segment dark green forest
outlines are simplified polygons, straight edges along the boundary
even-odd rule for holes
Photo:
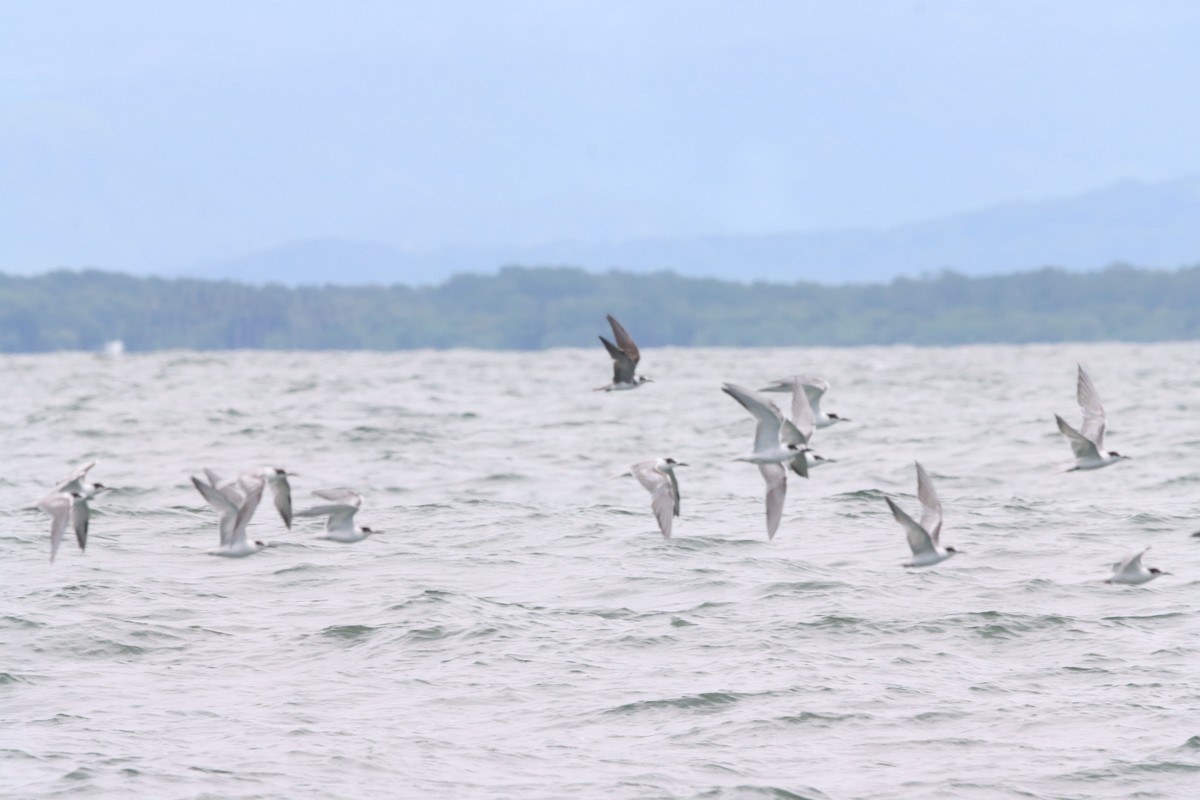
[[[459,347],[526,350],[560,346],[591,346],[606,329],[605,313],[617,315],[643,346],[793,346],[812,345],[1013,343],[1104,340],[1151,341],[1200,339],[1200,266],[1165,272],[1114,266],[1099,272],[1077,273],[1050,268],[1005,276],[973,278],[949,273],[876,285],[828,286],[813,284],[744,283],[682,277],[672,273],[591,273],[575,268],[506,268],[493,275],[459,275],[437,286],[304,287],[136,277],[100,271],[59,271],[35,277],[0,276],[0,352],[97,350],[108,340],[121,339],[129,351],[169,349],[394,349]]]

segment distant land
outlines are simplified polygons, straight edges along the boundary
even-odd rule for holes
[[[615,269],[638,273],[668,270],[683,276],[737,280],[804,281],[827,285],[876,283],[900,276],[915,277],[949,270],[967,276],[999,275],[1048,265],[1073,270],[1098,269],[1119,262],[1154,268],[1176,268],[1200,261],[1200,177],[1192,176],[1165,183],[1123,182],[1076,197],[1000,205],[979,211],[889,229],[667,239],[643,239],[609,244],[559,243],[523,247],[443,248],[413,253],[384,243],[321,238],[293,242],[226,260],[161,271],[170,275],[289,285],[437,284],[458,273],[492,273],[505,266],[574,266],[597,272]]]
[[[670,273],[590,272],[575,268],[505,268],[492,275],[459,275],[435,286],[315,287],[255,286],[229,281],[147,278],[95,271],[59,271],[36,277],[0,276],[0,353],[100,350],[108,340],[121,340],[130,352],[170,349],[393,350],[424,348],[542,349],[552,347],[598,347],[596,335],[607,332],[604,314],[614,313],[644,346],[791,346],[896,344],[937,345],[1115,340],[1134,341],[1194,340],[1200,337],[1200,266],[1168,271],[1113,266],[1101,271],[1080,273],[1048,268],[1006,276],[972,277],[951,273],[859,286],[824,286],[814,283],[731,282]]]

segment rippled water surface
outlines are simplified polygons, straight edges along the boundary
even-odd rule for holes
[[[1200,345],[643,351],[642,369],[656,381],[632,393],[593,393],[610,375],[602,348],[531,353],[163,353],[106,360],[86,354],[4,357],[0,408],[4,453],[0,492],[0,796],[205,798],[396,797],[543,798],[1189,798],[1200,788],[1200,538]],[[727,380],[754,386],[795,371],[824,375],[834,384],[825,404],[853,421],[818,432],[814,448],[838,461],[790,483],[783,524],[773,542],[766,541],[762,481],[755,467],[731,460],[749,450],[753,420],[718,388]],[[290,533],[265,501],[250,529],[271,546],[248,559],[212,558],[217,521],[188,481],[205,467],[229,474],[264,464],[293,469],[296,506],[312,503],[312,489],[352,485],[367,497],[358,521],[386,532],[351,546],[318,540],[319,522],[298,519]],[[1087,366],[1109,411],[1109,446],[1135,458],[1099,472],[1063,474],[1070,450],[1053,425],[1054,411],[1076,423],[1075,362]],[[26,509],[77,463],[99,459],[90,477],[118,488],[96,500],[87,553],[68,540],[51,566],[47,516]],[[883,502],[886,494],[916,514],[914,458],[931,472],[946,508],[943,540],[967,552],[929,570],[905,570],[906,540]],[[648,495],[632,478],[613,478],[636,460],[669,455],[681,460],[682,513],[670,543],[657,533]],[[1111,562],[1148,545],[1147,563],[1174,573],[1141,588],[1104,585]]]

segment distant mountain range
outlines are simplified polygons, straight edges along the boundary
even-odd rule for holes
[[[783,282],[808,281],[829,284],[886,282],[897,276],[917,276],[948,270],[971,276],[1002,274],[1048,266],[1087,271],[1119,262],[1158,269],[1200,264],[1200,177],[1191,176],[1174,181],[1154,184],[1126,181],[1076,197],[1000,205],[980,211],[886,229],[691,238],[640,239],[616,243],[558,243],[524,247],[446,248],[413,253],[383,243],[325,239],[298,241],[231,259],[169,271],[172,275],[294,285],[436,284],[458,273],[492,273],[504,266],[573,266],[596,272],[614,269],[636,272],[668,270],[687,276]]]

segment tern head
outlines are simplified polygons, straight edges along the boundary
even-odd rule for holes
[[[1119,459],[1128,460],[1132,457],[1125,455],[1121,454],[1116,451],[1109,451],[1108,455],[1114,458]]]
[[[688,466],[688,464],[684,462],[679,462],[672,458],[669,457],[664,459],[665,464],[669,467],[672,468],[679,466]]]
[[[963,552],[951,546],[944,547],[945,553],[952,554],[962,554]]]
[[[852,421],[848,418],[842,417],[835,413],[827,413],[826,416],[830,419],[841,421]]]
[[[654,382],[653,380],[645,376],[639,376],[637,381],[638,385],[644,384],[645,383]]]
[[[1162,570],[1156,567],[1150,567],[1148,570],[1149,573],[1154,576],[1165,575],[1170,575],[1171,573]]]

